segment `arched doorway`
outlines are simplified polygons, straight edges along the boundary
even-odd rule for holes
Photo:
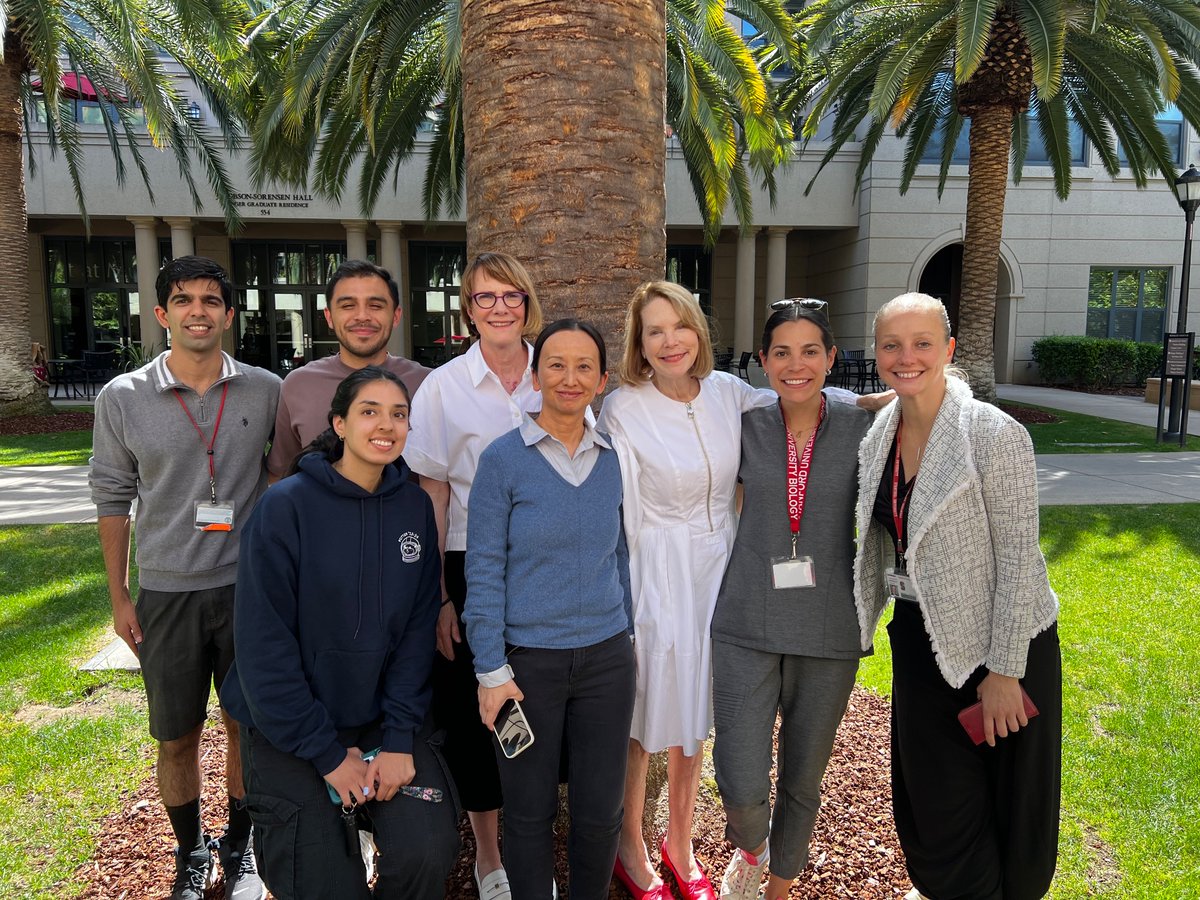
[[[947,309],[953,333],[957,334],[961,296],[961,278],[963,255],[963,245],[955,242],[940,249],[926,264],[920,276],[917,291],[936,297],[941,300]]]
[[[1015,326],[1016,302],[1020,297],[1012,267],[1015,263],[1002,247],[997,273],[997,294],[994,342],[995,376],[997,383],[1009,383],[1014,380]],[[958,333],[961,298],[961,281],[963,246],[960,241],[943,246],[928,259],[921,270],[916,290],[940,298],[946,307],[953,333]]]

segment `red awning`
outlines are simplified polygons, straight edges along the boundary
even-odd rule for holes
[[[99,99],[99,94],[89,79],[74,72],[64,72],[61,77],[62,92],[68,98],[89,101],[95,101]],[[32,82],[33,89],[39,92],[42,88],[42,81],[39,79]],[[118,95],[113,98],[115,102],[125,102],[126,98]],[[108,98],[108,92],[102,89],[101,92]]]

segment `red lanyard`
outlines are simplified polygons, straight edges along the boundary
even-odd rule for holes
[[[898,502],[901,462],[901,438],[902,420],[898,423],[895,438],[895,452],[893,461],[892,488],[891,494],[893,522],[896,533],[896,549],[898,560],[898,565],[902,565],[905,548],[905,520],[907,507],[915,485],[915,475],[902,502]]]
[[[796,558],[796,545],[805,503],[808,478],[814,448],[815,438],[826,411],[826,400],[822,393],[817,422],[809,437],[802,453],[798,453],[798,449],[781,402],[780,403],[781,414],[784,420],[787,443],[787,470],[788,512],[792,541],[792,558]]]
[[[198,434],[207,454],[209,473],[211,502],[216,504],[214,447],[218,434],[228,389],[228,381],[223,386],[222,396],[211,439],[206,441],[202,431],[187,407],[178,389],[174,389],[174,395]]]

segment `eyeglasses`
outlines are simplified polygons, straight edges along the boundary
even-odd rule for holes
[[[824,300],[813,298],[796,297],[774,301],[769,304],[770,309],[778,311],[793,306],[797,306],[803,309],[815,312],[826,310],[828,306],[828,302]]]
[[[528,298],[528,294],[517,291],[511,291],[498,295],[492,292],[480,292],[469,295],[473,305],[481,309],[490,309],[495,307],[498,299],[502,299],[505,306],[510,309],[519,308]]]

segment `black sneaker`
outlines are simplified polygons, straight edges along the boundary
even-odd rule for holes
[[[170,900],[203,900],[207,888],[216,882],[215,860],[207,847],[202,850],[185,853],[177,847],[175,851],[175,867],[176,873]]]
[[[253,837],[251,833],[244,844],[229,843],[227,836],[218,843],[218,853],[224,878],[226,900],[263,900],[268,893],[258,873],[256,860],[253,848]]]

